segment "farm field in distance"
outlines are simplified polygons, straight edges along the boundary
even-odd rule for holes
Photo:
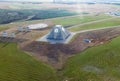
[[[114,16],[109,13],[111,12],[120,12],[120,7],[115,4],[106,4],[98,3],[91,4],[87,3],[73,4],[44,3],[38,2],[40,3],[32,2],[6,2],[2,1],[4,2],[0,2],[0,10],[4,10],[0,12],[0,24],[0,39],[0,81],[120,81],[120,16]],[[44,42],[36,41],[38,39],[49,33],[55,25],[61,25],[69,31],[74,33],[76,35],[72,39],[68,44],[52,44]],[[27,27],[34,24],[39,24],[43,23],[48,25],[48,27],[43,29],[34,30],[27,32],[18,32],[18,27]],[[2,32],[15,33],[16,37],[14,39],[1,37]],[[87,39],[91,41],[89,43],[85,41]],[[42,13],[46,12],[46,14]]]

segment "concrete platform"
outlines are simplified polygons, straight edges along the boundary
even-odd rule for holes
[[[29,25],[28,28],[32,30],[41,29],[49,27],[47,26],[49,25],[42,23],[37,24]]]
[[[64,44],[68,44],[73,37],[74,37],[75,33],[71,33],[71,35],[65,40],[51,40],[47,39],[48,34],[36,40],[36,41],[45,42],[49,42],[51,44],[61,43]]]

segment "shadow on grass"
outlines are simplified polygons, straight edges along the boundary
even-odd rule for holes
[[[4,44],[1,48],[7,47],[6,46],[10,43],[8,42],[4,43]]]

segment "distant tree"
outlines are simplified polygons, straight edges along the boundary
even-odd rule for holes
[[[24,19],[29,20],[27,19],[31,20],[44,19],[59,17],[67,16],[76,15],[76,13],[74,13],[64,10],[57,10],[59,9],[51,10],[5,10],[1,9],[0,12],[0,24],[4,24],[12,22],[19,20],[26,20]]]

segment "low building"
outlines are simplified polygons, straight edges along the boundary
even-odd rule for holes
[[[52,40],[63,40],[67,39],[70,35],[70,32],[64,28],[64,27],[60,25],[57,25],[54,27],[53,28],[49,34],[47,38],[47,39]]]
[[[49,33],[46,35],[37,40],[37,41],[44,42],[50,42],[48,43],[53,44],[60,43],[65,44],[69,43],[69,42],[75,34],[75,33],[70,32],[61,25],[57,25],[51,29],[50,33]]]

